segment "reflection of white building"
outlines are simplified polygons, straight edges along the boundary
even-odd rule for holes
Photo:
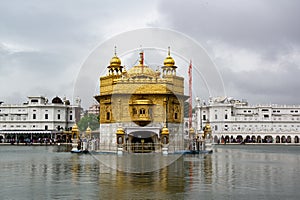
[[[198,104],[196,107],[196,112],[194,115],[194,123],[197,131],[200,131],[204,127],[206,122],[210,122],[213,132],[215,142],[226,143],[246,141],[244,142],[267,143],[299,143],[300,131],[300,106],[290,105],[249,105],[247,101],[243,100],[242,101],[229,98],[210,98],[207,103],[201,101],[197,99]]]
[[[80,104],[80,99],[76,99],[75,105],[70,105],[70,101],[66,99],[62,100],[58,97],[53,98],[51,102],[48,102],[47,98],[40,96],[29,96],[27,102],[23,104],[14,105],[10,104],[0,104],[0,135],[1,139],[20,139],[20,140],[28,138],[31,139],[42,137],[52,138],[54,134],[60,133],[64,130],[69,130],[75,124],[75,120],[79,120],[80,118],[81,107]]]

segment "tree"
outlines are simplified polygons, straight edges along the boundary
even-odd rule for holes
[[[93,130],[99,129],[99,119],[97,115],[93,114],[87,114],[83,117],[82,117],[78,123],[78,127],[80,131],[86,131],[86,130],[88,126]]]

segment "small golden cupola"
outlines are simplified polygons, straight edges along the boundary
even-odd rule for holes
[[[122,67],[121,65],[121,61],[119,57],[117,56],[116,49],[116,45],[115,47],[115,54],[112,58],[111,57],[110,64],[107,68],[108,68],[109,75],[115,75],[122,74],[123,65]]]
[[[168,55],[165,59],[164,62],[164,66],[171,67],[175,65],[175,61],[174,60],[170,55],[170,47],[168,47]]]
[[[91,128],[88,126],[85,132],[85,134],[87,138],[91,138],[91,134],[92,132]]]
[[[168,47],[168,55],[165,59],[163,64],[165,65],[162,67],[163,73],[163,75],[176,75],[176,68],[174,59],[170,56],[170,47]]]
[[[75,123],[72,128],[71,130],[72,138],[73,139],[78,139],[79,137],[79,130],[77,124]]]

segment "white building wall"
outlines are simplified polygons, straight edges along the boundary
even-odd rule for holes
[[[296,137],[300,138],[300,106],[282,105],[248,105],[246,101],[231,100],[226,99],[221,101],[217,99],[211,99],[208,104],[201,104],[198,109],[201,114],[201,119],[197,119],[203,128],[208,121],[210,123],[214,134],[219,139],[227,136],[236,138],[239,134],[244,140],[247,136],[264,137],[270,134],[273,138],[273,142],[277,142],[274,140],[277,136],[281,138],[290,136],[293,142]]]
[[[81,108],[80,104],[75,105],[59,104],[51,103],[47,102],[45,97],[39,96],[41,97],[28,97],[29,101],[21,105],[5,104],[0,104],[0,131],[27,130],[53,130],[57,131],[58,126],[64,129],[71,128],[75,124],[76,116],[79,116],[82,109]],[[31,100],[37,101],[33,103]],[[46,119],[46,113],[48,116]]]

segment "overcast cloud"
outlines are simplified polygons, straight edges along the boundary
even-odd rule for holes
[[[93,49],[99,44],[112,36],[128,30],[146,27],[158,27],[176,30],[190,36],[199,42],[207,51],[219,70],[224,81],[227,96],[243,99],[248,99],[251,104],[266,103],[291,104],[300,104],[300,82],[299,78],[300,72],[300,2],[296,0],[254,0],[250,1],[242,0],[220,0],[198,1],[192,0],[182,1],[178,0],[150,1],[74,1],[68,0],[46,1],[41,2],[36,0],[18,1],[1,1],[0,11],[0,100],[9,103],[23,103],[28,95],[45,95],[49,98],[57,96],[72,98],[74,83],[83,63]],[[90,100],[85,100],[92,97],[80,97],[85,107]]]

